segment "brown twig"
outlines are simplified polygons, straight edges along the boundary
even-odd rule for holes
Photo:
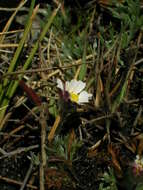
[[[91,124],[97,121],[103,120],[104,119],[111,118],[115,115],[114,114],[111,114],[107,115],[101,116],[91,120],[87,121],[85,121],[86,124],[90,123]]]
[[[12,141],[11,140],[7,146],[7,148],[9,148],[13,146],[15,144],[20,141],[22,141],[22,137],[23,138],[30,133],[29,132],[27,129],[25,132],[24,130],[24,135],[22,136],[20,136],[16,138]]]
[[[23,29],[17,29],[19,30],[15,30],[4,32],[0,32],[0,35],[12,34],[22,32],[25,30]],[[2,45],[4,44],[0,44],[1,45]],[[9,45],[10,45],[10,44],[9,43]],[[0,47],[1,47],[2,46],[0,46]]]
[[[26,126],[22,125],[18,127],[10,132],[8,135],[4,136],[4,138],[1,142],[0,144],[2,144],[13,135],[24,128]]]
[[[18,185],[22,185],[22,182],[15,180],[5,177],[4,177],[0,175],[0,180],[4,181],[11,184]],[[37,187],[33,185],[27,184],[26,187],[29,188],[37,190],[38,188]]]
[[[13,75],[26,74],[31,73],[42,72],[51,70],[60,69],[67,69],[71,68],[75,66],[78,66],[82,64],[82,59],[79,59],[75,61],[74,60],[72,64],[66,66],[56,67],[47,68],[47,67],[45,68],[31,69],[24,71],[26,70],[22,71],[24,70],[18,71],[16,71],[4,74],[2,77],[2,78],[7,77]],[[92,58],[94,58],[92,57],[96,55],[91,54],[87,56],[86,57],[86,61]]]
[[[5,152],[3,156],[0,157],[0,160],[5,158],[8,157],[15,156],[13,155],[19,154],[23,152],[25,152],[35,149],[39,148],[39,145],[31,145],[33,146],[19,148],[16,150],[9,152]]]
[[[14,137],[15,138],[19,137],[22,138],[26,136],[22,134],[13,134],[11,135],[10,136],[10,137]],[[0,132],[0,136],[3,136],[4,138],[7,137],[9,138],[9,133],[5,132]],[[28,136],[29,139],[34,139],[36,137],[33,135]]]
[[[45,178],[44,173],[46,165],[46,153],[45,149],[46,133],[46,125],[47,127],[46,118],[46,104],[42,104],[41,107],[41,115],[40,119],[41,129],[41,157],[40,172],[40,190],[44,190],[45,188],[44,183],[45,185]]]
[[[24,180],[21,186],[20,190],[22,190],[26,187],[26,183],[27,183],[33,168],[33,164],[31,160],[30,166],[27,172]]]

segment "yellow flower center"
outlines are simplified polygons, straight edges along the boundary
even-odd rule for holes
[[[70,93],[70,97],[71,101],[72,101],[77,103],[79,98],[79,95],[74,93]]]

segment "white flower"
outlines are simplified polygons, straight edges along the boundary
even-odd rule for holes
[[[59,79],[57,79],[57,87],[63,91],[63,95],[64,93],[64,91],[69,93],[69,97],[71,101],[76,103],[79,104],[88,103],[92,96],[93,95],[89,93],[84,90],[84,89],[86,85],[87,84],[79,80],[78,82],[76,79],[74,79],[70,81],[66,81],[64,85],[63,82]]]
[[[143,158],[142,158],[138,155],[136,155],[135,163],[138,165],[142,166],[143,169]]]
[[[143,157],[141,157],[138,155],[136,155],[136,158],[133,165],[133,173],[136,175],[141,175],[139,174],[143,173]]]

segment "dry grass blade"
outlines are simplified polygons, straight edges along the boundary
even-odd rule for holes
[[[21,8],[27,1],[28,0],[22,0],[19,5],[16,9],[15,11],[9,19],[4,28],[2,32],[4,34],[0,36],[0,44],[2,44],[5,38],[5,34],[6,36],[5,32],[7,32],[14,18],[17,13]]]
[[[72,144],[75,138],[75,134],[74,129],[72,129],[69,137],[68,146],[68,160],[70,160],[70,156],[71,152]]]
[[[29,1],[20,9],[9,9],[14,16],[8,21],[4,31],[0,33],[0,37],[3,41],[0,45],[1,50],[0,85],[0,119],[2,118],[0,137],[0,171],[1,169],[0,177],[3,176],[24,181],[20,185],[22,189],[27,188],[26,184],[38,185],[39,190],[54,189],[113,189],[133,189],[124,187],[122,180],[128,185],[127,179],[134,166],[137,166],[137,160],[142,161],[143,148],[143,131],[142,127],[143,121],[143,109],[142,102],[143,98],[142,61],[142,51],[143,47],[142,42],[143,38],[141,29],[143,25],[142,9],[140,10],[139,0],[125,0],[124,3],[110,3],[109,0],[95,0],[88,2],[77,0],[73,6],[70,1],[54,0],[37,4],[37,0],[31,0],[31,5],[29,8]],[[29,159],[33,162],[34,170],[31,174],[28,182],[26,178],[29,176],[27,162],[30,164]],[[15,172],[11,174],[11,166],[20,172]],[[24,30],[15,30],[18,28],[24,28]],[[0,189],[3,189],[2,185],[0,182]],[[80,81],[76,86],[75,81]],[[99,6],[102,9],[99,14]],[[58,84],[60,78],[62,82]],[[7,181],[5,185],[10,185]],[[10,32],[9,27],[13,29]],[[26,1],[20,0],[21,3]]]
[[[108,146],[108,152],[111,154],[112,158],[113,166],[114,166],[118,176],[122,176],[122,170],[118,160],[117,159],[117,153],[115,152],[116,150],[115,151],[113,147],[110,143]]]
[[[103,85],[102,80],[100,75],[99,73],[97,80],[97,87],[96,94],[95,103],[94,101],[95,107],[99,108],[98,107],[100,106],[101,98],[101,94],[103,91]]]
[[[50,144],[53,139],[56,131],[56,130],[59,125],[61,118],[59,115],[56,117],[56,119],[53,126],[52,127],[50,133],[49,131],[48,140]]]
[[[30,18],[24,32],[23,37],[20,42],[18,47],[15,53],[10,65],[8,69],[8,73],[13,71],[14,70],[18,59],[22,50],[22,48],[23,46],[30,29],[32,24],[32,20],[33,20],[38,10],[39,6],[40,5],[37,5],[34,10],[32,15],[32,10],[31,12],[31,16],[29,13]],[[9,102],[11,97],[12,97],[15,91],[16,90],[12,80],[9,84],[9,80],[6,78],[3,83],[4,84],[0,84],[0,103],[2,107],[7,106]],[[4,110],[0,111],[0,124],[1,122],[2,124],[2,122],[4,115],[6,111],[6,109],[2,109]],[[0,127],[1,130],[3,127],[3,125],[1,124]],[[32,2],[34,5],[34,0]],[[10,97],[8,98],[5,97]],[[8,84],[8,88],[7,86]]]
[[[44,180],[45,178],[44,173],[46,165],[46,153],[45,149],[46,139],[46,125],[47,127],[46,118],[46,105],[42,104],[44,105],[41,105],[41,117],[40,121],[41,127],[41,161],[42,163],[40,165],[40,190],[44,190],[45,189],[44,186],[45,180]]]

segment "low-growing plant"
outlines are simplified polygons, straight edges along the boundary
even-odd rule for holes
[[[112,168],[109,168],[108,172],[106,172],[104,173],[102,178],[101,179],[102,181],[99,186],[99,190],[118,190],[117,186],[116,182],[117,184],[116,180],[116,176],[115,178],[114,172]]]

